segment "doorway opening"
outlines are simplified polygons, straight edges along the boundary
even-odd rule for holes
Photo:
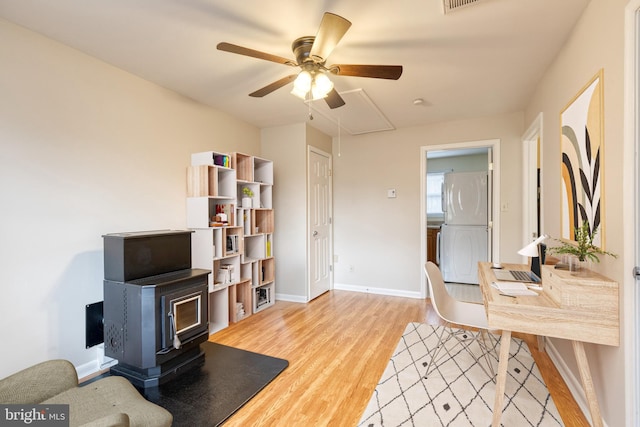
[[[499,222],[499,169],[497,159],[499,159],[499,140],[476,141],[428,146],[421,147],[421,237],[421,270],[425,262],[432,261],[440,266],[447,282],[477,285],[477,262],[499,259]],[[454,185],[458,192],[463,187],[469,187],[470,198],[465,196],[474,211],[470,219],[462,215],[458,217],[447,212],[447,187],[453,179],[462,178],[461,184]],[[421,295],[427,296],[426,278],[421,274]],[[472,292],[468,295],[459,295],[464,299],[475,299],[478,292]],[[484,210],[484,216],[479,214],[479,210]],[[459,200],[460,193],[454,198]],[[479,217],[481,222],[476,224]]]
[[[541,163],[542,155],[543,115],[541,112],[533,122],[525,133],[522,139],[523,145],[523,201],[523,237],[522,245],[524,246],[542,234],[543,227],[542,218],[542,167]]]

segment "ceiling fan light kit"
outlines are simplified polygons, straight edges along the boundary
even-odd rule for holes
[[[309,95],[312,100],[319,100],[327,97],[329,93],[334,88],[334,84],[324,72],[319,71],[312,73],[305,70],[300,72],[294,82],[294,86],[291,93],[303,100],[307,100]]]
[[[228,52],[252,57],[291,66],[301,67],[301,72],[283,78],[251,93],[251,97],[262,97],[280,88],[293,81],[295,85],[290,93],[304,100],[310,99],[315,100],[324,98],[329,108],[334,109],[343,106],[345,102],[334,88],[334,84],[326,73],[338,75],[398,80],[402,73],[402,66],[396,65],[368,65],[336,64],[328,67],[325,65],[327,58],[351,26],[351,22],[341,16],[327,12],[323,16],[319,29],[315,37],[307,36],[296,39],[292,44],[292,48],[296,61],[225,42],[219,43],[216,49]]]

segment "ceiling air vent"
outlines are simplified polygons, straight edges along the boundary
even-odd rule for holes
[[[455,11],[464,7],[472,5],[479,2],[481,0],[443,0],[443,9],[445,14]]]

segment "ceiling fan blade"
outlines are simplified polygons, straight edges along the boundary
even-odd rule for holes
[[[296,66],[297,64],[293,61],[289,59],[275,55],[270,54],[225,42],[222,42],[217,45],[217,49],[223,51],[247,56],[265,60],[283,64],[287,65]]]
[[[364,65],[342,64],[335,64],[330,67],[331,71],[338,75],[345,76],[365,77],[398,80],[402,74],[404,67],[397,65]]]
[[[262,97],[282,87],[295,80],[298,74],[294,74],[285,77],[274,82],[264,87],[249,94],[249,96],[254,97]]]
[[[350,27],[352,22],[338,15],[327,12],[323,15],[321,23],[310,52],[310,56],[317,62],[324,62]]]
[[[324,99],[329,107],[329,108],[333,109],[338,108],[344,105],[345,105],[345,101],[343,99],[334,88],[328,94]]]

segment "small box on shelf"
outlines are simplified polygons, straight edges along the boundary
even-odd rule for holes
[[[244,260],[256,260],[266,258],[266,250],[265,235],[261,234],[256,235],[246,236],[244,242]]]
[[[209,224],[210,227],[219,227],[234,226],[236,225],[235,218],[235,205],[227,203],[223,203],[213,202],[213,209],[209,209],[214,211],[213,215]]]
[[[272,209],[259,209],[255,211],[255,227],[257,227],[260,233],[274,233],[274,213]]]
[[[255,215],[251,209],[238,208],[236,211],[237,215],[236,217],[237,219],[238,225],[243,227],[243,232],[245,236],[254,234]]]
[[[208,197],[189,197],[187,200],[187,227],[194,229],[214,227],[235,226],[235,205],[228,200]],[[223,216],[218,215],[223,214]]]
[[[253,289],[253,312],[256,313],[274,304],[275,303],[274,296],[274,284],[272,283],[267,285],[258,287]]]
[[[212,269],[214,278],[213,288],[218,289],[238,283],[240,280],[241,269],[240,268],[240,257],[236,255],[228,257],[214,260]]]
[[[259,285],[262,285],[273,282],[275,279],[275,263],[274,258],[266,258],[268,259],[263,259],[259,261],[260,267],[259,271],[260,277]]]
[[[239,181],[253,182],[253,157],[242,153],[233,152],[232,155],[232,168],[236,170],[237,178],[238,182]]]
[[[269,209],[273,209],[272,198],[272,185],[260,185],[260,205],[255,207]]]
[[[248,182],[246,183],[237,183],[237,193],[238,197],[237,204],[243,208],[259,208],[261,205],[261,194],[260,185],[258,184]]]
[[[274,173],[273,168],[273,161],[264,159],[258,157],[254,157],[253,164],[254,169],[253,172],[253,181],[260,183],[268,184],[272,185]]]
[[[223,228],[223,238],[224,240],[223,257],[227,257],[233,255],[237,255],[242,254],[244,250],[244,246],[243,231],[241,226],[234,227],[229,227]]]
[[[252,299],[250,281],[241,281],[241,282],[230,288],[229,309],[229,321],[233,323],[241,320],[251,315],[253,311],[252,308]]]
[[[229,326],[229,311],[228,306],[229,296],[228,287],[225,287],[209,294],[209,333],[212,334]]]
[[[218,175],[215,170],[210,170],[212,167],[205,165],[197,165],[187,167],[187,197],[199,197],[218,196]]]

